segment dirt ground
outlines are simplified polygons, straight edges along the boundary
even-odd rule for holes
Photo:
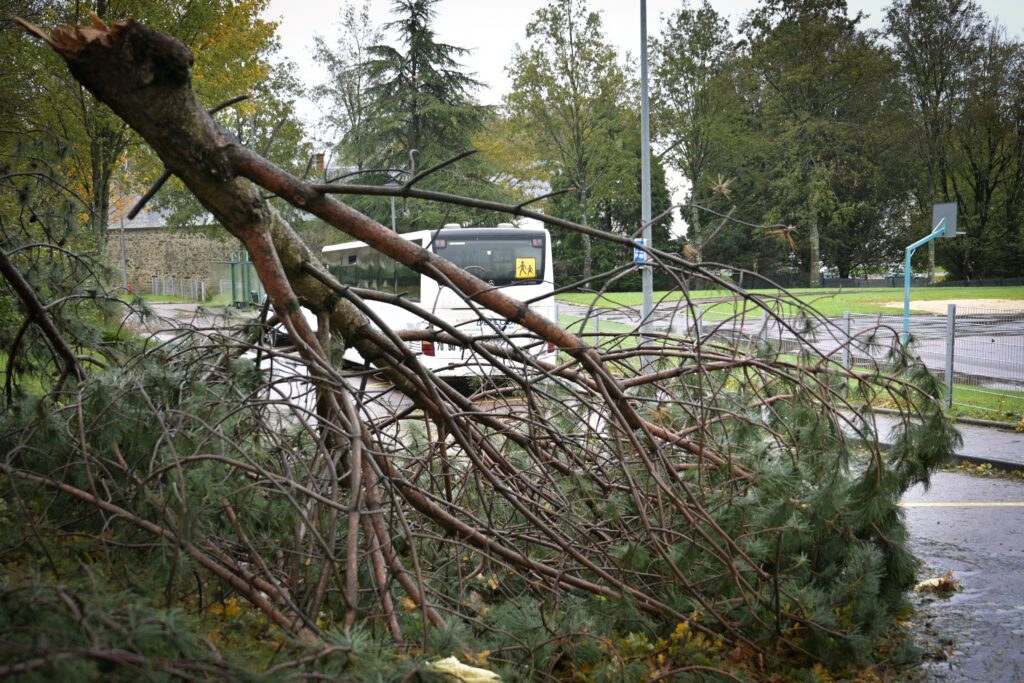
[[[910,308],[916,311],[923,311],[943,316],[947,311],[948,304],[957,304],[958,311],[967,310],[973,311],[978,309],[996,312],[1013,312],[1024,311],[1024,300],[996,299],[952,299],[948,300],[927,300],[911,301]],[[890,302],[883,305],[888,308],[903,309],[903,302]]]

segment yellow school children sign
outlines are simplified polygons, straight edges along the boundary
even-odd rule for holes
[[[531,279],[537,277],[536,270],[536,258],[530,257],[526,257],[522,258],[516,258],[516,270],[515,279]]]

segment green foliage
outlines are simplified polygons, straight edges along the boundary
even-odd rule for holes
[[[1019,40],[1011,38],[971,0],[930,0],[923,2],[894,1],[886,14],[886,31],[891,36],[894,54],[901,64],[904,82],[913,99],[909,112],[916,126],[908,143],[921,161],[914,180],[917,211],[914,234],[919,237],[930,231],[931,207],[934,202],[958,202],[959,224],[966,235],[937,245],[936,256],[954,279],[1020,274],[1024,259],[1020,228],[1019,194],[1024,170],[1020,164],[1021,74],[1024,47]],[[947,47],[940,52],[933,49],[939,42]]]
[[[995,25],[976,3],[963,0],[896,1],[887,9],[885,33],[863,29],[860,15],[850,16],[846,3],[814,0],[803,2],[766,2],[754,10],[741,22],[742,40],[732,44],[727,23],[711,6],[684,7],[670,16],[662,34],[653,41],[655,134],[667,155],[691,183],[690,200],[725,214],[733,205],[749,223],[794,225],[797,232],[784,234],[734,223],[713,230],[706,215],[693,208],[686,217],[697,258],[747,267],[767,274],[817,270],[816,258],[841,276],[895,265],[905,244],[929,231],[932,203],[957,201],[965,236],[936,245],[938,259],[956,279],[1019,274],[1022,263],[1019,198],[1022,174],[1020,148],[1022,45]]]
[[[749,47],[739,66],[751,75],[738,83],[755,89],[741,96],[764,115],[758,128],[758,162],[771,170],[768,178],[761,174],[753,191],[757,204],[765,209],[764,221],[797,225],[801,240],[797,254],[804,272],[818,267],[809,263],[811,245],[804,240],[815,233],[820,235],[820,259],[846,277],[853,269],[881,264],[894,258],[901,243],[899,205],[907,196],[905,155],[898,151],[906,130],[900,91],[892,88],[898,70],[873,36],[857,28],[859,17],[848,18],[844,3],[810,2],[790,4],[768,4],[752,13],[743,26]],[[741,176],[738,172],[724,171],[726,176]]]
[[[122,362],[131,345],[117,324],[119,314],[123,314],[123,303],[107,295],[104,284],[112,279],[110,271],[87,249],[94,244],[92,235],[81,229],[81,213],[88,203],[68,187],[68,180],[51,160],[65,154],[66,143],[45,137],[27,137],[17,142],[5,162],[8,175],[0,175],[0,245],[12,267],[32,290],[72,349],[89,348],[98,364]],[[8,402],[39,389],[39,381],[60,364],[49,341],[26,313],[25,303],[6,277],[0,283],[0,345],[5,349],[1,369],[3,401]]]
[[[258,677],[245,671],[240,653],[227,651],[227,658],[202,639],[200,621],[176,609],[150,607],[141,596],[127,592],[96,590],[100,587],[81,579],[58,583],[43,577],[6,574],[0,584],[0,634],[4,635],[0,660],[9,668],[6,673],[20,672],[19,681],[132,681],[144,677],[149,680],[170,681],[186,677],[193,680],[254,680]]]
[[[707,176],[708,169],[720,166],[729,153],[726,128],[731,119],[727,113],[734,103],[730,101],[729,68],[735,57],[728,22],[706,1],[695,9],[685,5],[670,16],[662,34],[652,41],[653,81],[652,114],[656,139],[666,150],[666,155],[678,168],[690,184],[689,203],[705,205],[713,202],[713,183]],[[693,206],[686,214],[688,225],[687,238],[697,251],[697,260],[701,260],[705,236],[710,234],[699,209]]]
[[[467,49],[437,41],[434,30],[437,0],[394,0],[391,7],[396,18],[379,29],[370,25],[366,7],[358,15],[351,5],[342,11],[343,41],[333,51],[322,39],[317,43],[318,59],[327,66],[332,80],[318,91],[332,102],[327,118],[340,137],[335,163],[342,171],[374,169],[378,172],[355,176],[352,182],[374,184],[408,180],[414,174],[472,148],[472,136],[483,129],[492,112],[472,99],[480,84],[465,72],[459,60],[468,55]],[[508,200],[510,195],[493,181],[496,171],[489,161],[476,155],[428,176],[416,184],[420,188],[497,200]],[[492,224],[498,220],[493,214],[414,200],[402,200],[397,219],[399,232],[440,227],[443,223]],[[353,199],[352,205],[382,223],[391,224],[390,203],[377,199]],[[389,31],[395,42],[383,42]]]
[[[136,136],[119,118],[80,89],[59,57],[52,51],[39,49],[11,22],[3,22],[4,41],[0,42],[0,59],[6,66],[0,77],[3,93],[12,93],[16,108],[0,108],[0,152],[6,152],[19,138],[40,136],[63,150],[44,159],[51,177],[63,176],[65,186],[79,198],[77,222],[89,227],[78,236],[96,247],[105,244],[109,220],[127,210],[126,201],[146,182],[155,179],[160,171],[156,160],[139,145]],[[88,24],[90,11],[107,23],[132,18],[145,22],[149,27],[169,33],[191,47],[196,58],[193,82],[196,92],[212,105],[245,92],[268,77],[268,58],[273,49],[274,24],[259,18],[266,4],[263,0],[226,1],[196,3],[132,0],[128,2],[85,2],[25,3],[24,17],[48,29],[57,24]],[[125,159],[131,158],[130,173],[122,171]]]
[[[561,0],[536,11],[527,28],[528,47],[517,47],[509,71],[514,85],[505,102],[509,122],[529,139],[538,167],[553,190],[573,190],[550,203],[555,214],[611,232],[633,235],[641,226],[639,188],[640,168],[637,108],[632,95],[636,90],[603,33],[600,15],[587,9],[582,0]],[[590,236],[556,228],[552,229],[558,282],[570,282],[626,264],[628,256],[621,247],[594,242]],[[666,210],[670,204],[662,170],[657,162],[652,164],[652,217]],[[655,224],[655,243],[667,247],[669,216]]]

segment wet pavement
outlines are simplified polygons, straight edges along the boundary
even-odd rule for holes
[[[923,580],[951,570],[963,589],[945,598],[932,595],[918,597],[919,611],[912,619],[913,631],[926,649],[924,665],[908,679],[915,681],[944,681],[962,683],[979,681],[1024,682],[1024,482],[943,471],[935,476],[930,491],[916,486],[902,500],[914,550],[925,566],[918,574]]]
[[[963,437],[963,445],[957,449],[957,454],[965,459],[978,463],[990,462],[1001,465],[1003,469],[1024,469],[1024,431],[1020,431],[958,423],[956,427]],[[886,441],[898,421],[896,416],[877,414],[875,416],[881,441]]]

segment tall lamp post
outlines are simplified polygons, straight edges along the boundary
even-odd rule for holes
[[[395,197],[392,195],[390,199],[391,205],[391,226],[393,232],[397,232],[396,219],[396,208]],[[394,189],[401,187],[401,184],[393,180],[386,183],[385,187]]]
[[[641,22],[641,162],[642,170],[641,182],[642,202],[643,245],[649,249],[652,245],[650,154],[649,104],[648,91],[648,68],[646,0],[640,0]],[[654,328],[650,319],[653,306],[653,274],[651,265],[640,265],[642,278],[642,325],[641,330],[644,335],[650,334]]]

